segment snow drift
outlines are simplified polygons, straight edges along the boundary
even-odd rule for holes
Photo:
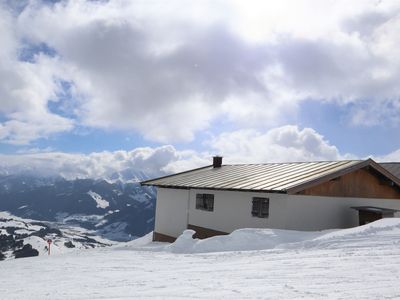
[[[251,229],[248,228],[236,230],[228,235],[211,237],[206,239],[193,239],[192,237],[196,232],[192,230],[185,230],[181,236],[179,236],[175,242],[169,245],[165,246],[164,250],[176,253],[196,253],[215,252],[238,251],[261,250],[275,248],[279,245],[291,243],[299,242],[319,236],[319,232],[303,232],[287,230],[265,229]]]
[[[266,229],[248,228],[235,230],[231,234],[203,239],[194,239],[195,230],[185,230],[177,239],[174,243],[170,244],[151,242],[151,236],[150,234],[140,239],[125,244],[120,248],[144,249],[154,251],[163,251],[175,253],[203,253],[216,252],[239,251],[247,251],[277,249],[305,249],[312,248],[316,249],[321,248],[326,249],[330,248],[357,247],[367,247],[372,244],[380,243],[400,244],[400,218],[389,218],[376,221],[367,225],[346,229],[317,231],[313,232],[273,229]]]

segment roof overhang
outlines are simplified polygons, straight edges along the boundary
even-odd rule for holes
[[[344,175],[363,168],[369,167],[371,168],[393,182],[393,186],[394,184],[400,188],[400,179],[395,176],[383,167],[371,159],[367,159],[358,163],[354,165],[326,175],[290,188],[285,191],[289,194],[295,194],[304,190],[312,187],[326,182],[333,179]]]
[[[202,187],[200,186],[183,186],[167,185],[163,185],[151,184],[144,182],[139,183],[143,186],[154,186],[160,188],[171,189],[192,190],[190,189],[197,190],[203,190],[224,191],[228,191],[243,192],[264,193],[284,194],[288,194],[287,193],[286,191],[276,190],[263,190],[245,189],[225,188]]]
[[[384,208],[380,207],[368,206],[360,206],[356,207],[350,207],[358,211],[368,212],[379,213],[394,213],[400,211],[400,210],[396,209]]]

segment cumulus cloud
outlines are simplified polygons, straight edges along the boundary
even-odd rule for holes
[[[346,157],[340,154],[338,149],[332,145],[321,135],[311,128],[300,129],[296,126],[289,125],[272,129],[266,132],[262,132],[254,130],[241,130],[222,134],[214,138],[210,143],[218,153],[224,156],[226,162],[236,163],[240,162],[245,163],[286,162],[301,161],[336,160]]]
[[[25,28],[27,23],[34,24],[33,29],[26,33],[27,37],[38,43],[45,42],[57,51],[69,69],[69,79],[84,98],[80,108],[80,119],[83,124],[94,127],[132,129],[139,131],[147,138],[164,142],[169,141],[188,141],[192,139],[194,132],[207,128],[210,122],[216,116],[222,102],[230,95],[240,96],[252,92],[266,94],[267,92],[260,76],[268,60],[268,50],[262,45],[248,45],[223,25],[211,24],[201,28],[169,19],[165,28],[154,28],[154,15],[142,21],[136,14],[135,6],[124,2],[129,7],[116,6],[115,2],[106,4],[102,3],[80,1],[79,7],[76,2],[60,3],[53,7],[33,8],[27,9],[20,17],[20,27]],[[111,15],[105,9],[109,7],[116,9]],[[170,36],[170,40],[162,41],[165,34]],[[129,12],[127,16],[122,10]]]
[[[392,152],[385,155],[375,156],[377,157],[371,157],[377,161],[386,162],[400,162],[400,149],[396,149],[398,150],[392,151]]]
[[[260,132],[252,130],[245,130],[223,133],[213,138],[210,142],[210,151],[178,150],[170,145],[153,148],[149,147],[134,149],[130,151],[98,152],[87,154],[77,154],[57,152],[40,152],[46,149],[34,149],[18,155],[0,155],[0,169],[3,174],[31,174],[49,176],[59,175],[69,179],[76,178],[113,178],[114,173],[128,170],[142,172],[148,176],[153,177],[187,170],[212,164],[212,155],[218,154],[224,156],[224,163],[257,163],[303,161],[328,160],[335,160],[350,156],[340,154],[338,149],[332,145],[321,135],[311,128],[300,129],[296,126],[283,126],[264,132]]]
[[[248,1],[201,1],[189,4],[183,1],[151,2],[119,0],[111,1],[92,1],[79,0],[51,3],[44,1],[31,1],[15,8],[12,14],[6,6],[0,9],[1,28],[0,73],[0,113],[6,118],[0,125],[0,140],[11,143],[20,144],[68,130],[80,125],[99,128],[132,130],[149,139],[165,143],[193,140],[197,132],[210,128],[216,120],[223,119],[235,126],[260,131],[286,123],[304,100],[330,101],[348,108],[351,123],[358,125],[399,124],[400,96],[400,60],[397,53],[399,43],[400,5],[393,1],[353,1],[351,6],[347,1]],[[48,108],[58,102],[64,86],[59,82],[68,82],[71,88],[69,112],[65,116]],[[40,51],[29,61],[21,60],[18,52],[26,43],[33,48],[44,45],[53,52]]]
[[[156,148],[137,148],[131,151],[95,152],[86,155],[80,154],[57,152],[50,152],[30,153],[15,155],[0,155],[1,160],[0,165],[1,173],[6,175],[19,174],[25,174],[47,176],[61,176],[68,179],[81,178],[110,178],[117,172],[122,172],[126,170],[131,170],[145,173],[149,176],[158,176],[166,173],[165,168],[168,168],[172,163],[177,162],[182,158],[181,154],[172,146],[163,146]]]
[[[55,72],[58,68],[57,61],[43,55],[39,55],[34,58],[34,62],[21,61],[17,59],[20,50],[20,46],[14,29],[15,22],[9,12],[3,9],[0,4],[0,116],[4,121],[0,122],[0,139],[4,142],[15,144],[25,144],[31,141],[42,137],[46,137],[54,133],[71,130],[73,126],[73,121],[51,112],[48,107],[49,101],[57,101],[57,94],[61,89],[58,81],[54,78]]]

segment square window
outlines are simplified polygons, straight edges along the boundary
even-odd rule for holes
[[[213,211],[214,209],[214,194],[196,194],[196,209],[208,211]]]
[[[268,218],[269,214],[269,198],[255,197],[253,197],[252,202],[252,212],[251,212],[253,217],[264,218]]]

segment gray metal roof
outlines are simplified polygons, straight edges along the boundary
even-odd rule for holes
[[[322,179],[329,180],[355,169],[371,166],[381,172],[399,184],[400,180],[392,176],[371,159],[363,161],[359,160],[333,161],[313,162],[280,163],[224,165],[219,168],[214,168],[210,166],[168,176],[142,182],[143,185],[151,185],[169,188],[181,188],[186,189],[191,188],[204,189],[272,192],[285,193],[292,191],[296,192],[298,188],[302,188],[306,185],[314,184]]]
[[[385,163],[378,163],[391,173],[399,178],[400,178],[400,162],[389,162]]]

